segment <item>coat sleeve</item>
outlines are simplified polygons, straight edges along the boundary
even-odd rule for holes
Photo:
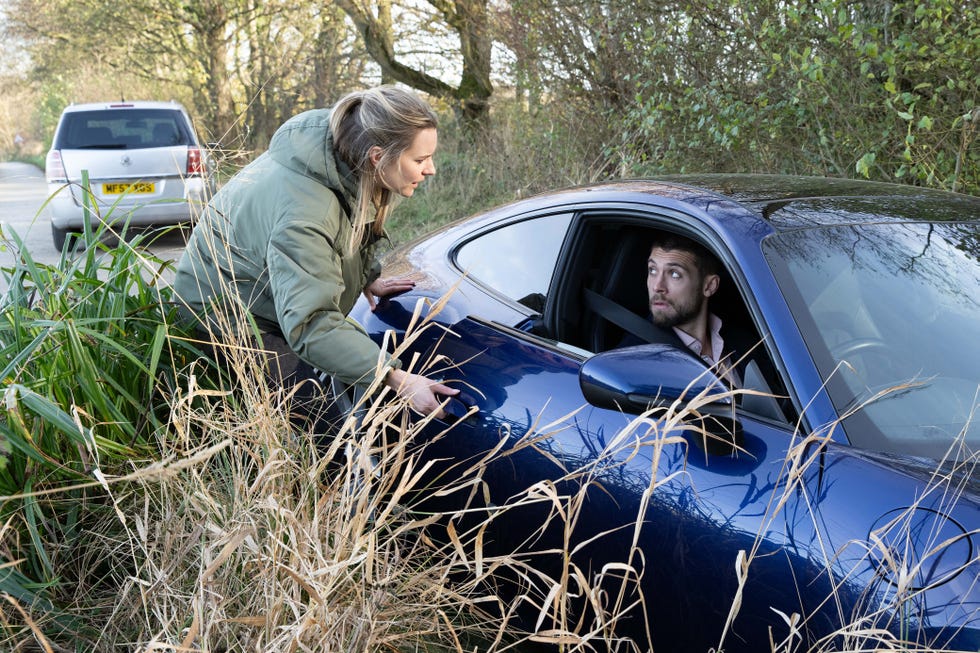
[[[367,383],[375,371],[381,350],[360,327],[348,319],[341,306],[341,298],[345,289],[342,260],[334,245],[335,234],[328,231],[331,220],[325,222],[299,217],[281,220],[270,238],[267,254],[270,284],[278,320],[286,341],[300,357],[318,369],[334,376],[346,383]],[[385,364],[393,367],[398,365],[385,355]],[[332,216],[339,218],[339,207]]]

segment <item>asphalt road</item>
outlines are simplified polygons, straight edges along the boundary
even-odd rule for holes
[[[48,222],[39,212],[47,196],[47,189],[42,171],[30,164],[11,162],[0,163],[0,226],[3,236],[3,247],[0,251],[0,267],[9,267],[13,265],[16,253],[8,241],[12,231],[25,241],[25,246],[36,260],[46,263],[53,263],[59,260],[61,254],[55,251],[52,241]]]
[[[11,240],[11,233],[16,233],[24,242],[24,247],[36,262],[55,265],[61,260],[61,252],[55,249],[51,235],[50,224],[42,209],[49,193],[42,170],[30,164],[15,162],[0,162],[0,230],[2,234],[0,241],[0,268],[12,268],[19,253]],[[179,230],[173,230],[155,241],[149,250],[162,260],[176,261],[183,250],[187,234]],[[0,274],[0,291],[6,291],[6,279]],[[172,279],[172,268],[168,273]]]

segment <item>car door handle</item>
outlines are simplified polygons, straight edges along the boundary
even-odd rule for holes
[[[450,424],[454,424],[461,422],[474,426],[478,419],[479,411],[475,409],[475,406],[468,406],[459,399],[455,397],[450,397],[444,409],[445,413],[444,421]]]

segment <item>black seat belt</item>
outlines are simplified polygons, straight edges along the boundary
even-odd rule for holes
[[[586,307],[605,319],[635,336],[648,343],[657,344],[665,344],[686,349],[680,339],[674,331],[660,328],[612,300],[586,287],[584,294]]]

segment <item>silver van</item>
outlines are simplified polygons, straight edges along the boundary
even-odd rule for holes
[[[50,198],[47,205],[55,248],[62,250],[68,236],[82,231],[86,217],[84,199],[87,194],[90,225],[96,227],[101,222],[136,225],[192,223],[212,193],[206,153],[201,147],[186,109],[176,102],[134,101],[130,102],[80,104],[68,106],[62,114],[46,159],[46,175]],[[87,171],[89,192],[84,191],[82,185],[83,171]]]

